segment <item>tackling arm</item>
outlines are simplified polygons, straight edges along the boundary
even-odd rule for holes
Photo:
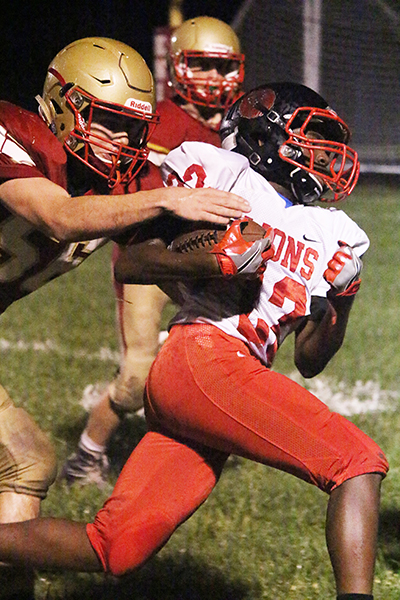
[[[209,188],[203,188],[195,190],[177,187],[154,189],[116,196],[98,195],[72,197],[60,186],[45,178],[36,177],[9,180],[0,185],[0,201],[13,213],[23,217],[47,235],[61,241],[84,241],[101,237],[110,237],[122,232],[132,225],[165,213],[173,214],[189,220],[204,221],[227,224],[230,218],[238,218],[251,209],[248,202],[234,194]]]

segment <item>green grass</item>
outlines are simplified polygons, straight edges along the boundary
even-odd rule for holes
[[[334,597],[334,584],[324,539],[324,522],[327,498],[318,490],[290,476],[242,459],[236,459],[229,462],[217,487],[206,503],[176,533],[164,549],[134,576],[122,581],[97,575],[38,572],[37,600],[109,600],[114,599],[159,600],[310,600]],[[1,339],[10,343],[8,348],[0,344],[1,361],[0,368],[1,382],[9,391],[17,404],[25,407],[52,437],[61,463],[74,448],[86,419],[80,400],[85,386],[112,379],[117,363],[117,341],[114,322],[114,300],[110,277],[110,247],[101,250],[75,271],[54,282],[13,306],[2,317]],[[399,258],[400,192],[395,187],[361,183],[343,207],[368,233],[372,242],[365,261],[362,287],[354,305],[346,339],[342,349],[319,378],[322,383],[352,389],[359,382],[373,381],[383,390],[400,390]],[[363,414],[350,418],[383,447],[391,464],[391,470],[383,485],[383,492],[375,593],[376,600],[398,600],[400,593],[400,411],[392,410],[387,412]],[[112,444],[113,472],[108,489],[101,492],[93,487],[68,490],[65,485],[55,484],[43,504],[43,514],[90,520],[109,493],[124,460],[144,432],[143,421],[132,417],[121,427]],[[292,342],[288,339],[279,353],[274,369],[290,375],[294,372]]]

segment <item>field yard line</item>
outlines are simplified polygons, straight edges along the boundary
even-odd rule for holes
[[[31,351],[47,353],[54,353],[60,356],[76,358],[83,358],[87,360],[92,360],[109,361],[115,363],[119,363],[119,352],[106,347],[100,348],[96,353],[90,353],[83,349],[76,351],[72,351],[57,344],[51,340],[47,340],[43,342],[33,341],[26,341],[20,340],[14,341],[10,341],[0,337],[0,352],[13,351],[20,351],[22,352]]]
[[[351,386],[342,381],[337,382],[320,375],[312,380],[305,381],[298,372],[293,372],[288,376],[308,389],[333,410],[347,416],[368,412],[397,409],[400,396],[400,392],[382,389],[378,383],[372,380],[364,382],[358,380],[355,385]],[[100,348],[97,352],[91,353],[83,349],[72,351],[57,344],[50,339],[43,342],[18,340],[13,342],[0,337],[0,352],[15,351],[25,352],[31,351],[56,354],[63,357],[83,359],[89,361],[95,360],[119,364],[119,352],[106,347]],[[98,400],[107,382],[97,382],[87,386],[84,390],[80,403],[88,411]],[[160,334],[160,345],[164,342],[168,334],[164,330]]]
[[[352,386],[343,381],[334,381],[321,375],[311,380],[304,380],[297,371],[291,373],[289,377],[305,387],[321,400],[332,410],[346,416],[363,413],[387,410],[398,410],[400,392],[392,390],[383,390],[378,382],[370,380],[364,382],[359,380]]]
[[[49,339],[42,341],[26,341],[22,340],[12,341],[0,337],[0,352],[13,351],[34,351],[48,353],[52,352],[61,356],[84,358],[88,360],[92,360],[109,361],[115,363],[119,362],[120,353],[107,347],[103,347],[93,354],[83,349],[72,352],[68,349],[61,346]],[[160,345],[164,342],[168,335],[167,331],[160,331],[159,338]]]

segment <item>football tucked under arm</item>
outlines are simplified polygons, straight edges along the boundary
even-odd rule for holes
[[[197,255],[211,254],[216,257],[221,274],[225,277],[229,277],[239,274],[252,276],[261,274],[265,269],[266,263],[273,255],[272,243],[273,239],[273,229],[266,230],[252,219],[246,217],[232,221],[228,228],[224,230],[216,229],[201,229],[187,232],[176,237],[168,247],[172,252],[187,253]]]
[[[265,268],[265,261],[273,255],[272,242],[272,230],[267,231],[251,219],[243,218],[232,222],[228,228],[220,229],[216,228],[204,229],[205,223],[200,223],[202,229],[196,229],[196,223],[182,223],[180,232],[167,242],[159,236],[143,240],[142,236],[133,239],[129,245],[120,248],[119,255],[114,267],[114,273],[116,282],[130,284],[161,284],[165,282],[184,281],[216,277],[230,277],[236,274],[243,274],[247,276],[258,276]],[[183,234],[182,229],[186,230]]]

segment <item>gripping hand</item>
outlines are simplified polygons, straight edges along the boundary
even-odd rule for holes
[[[340,250],[336,251],[332,258],[328,263],[328,267],[323,274],[324,278],[336,291],[338,296],[350,296],[356,294],[361,284],[361,280],[359,276],[362,269],[362,262],[355,252],[353,248],[342,241],[339,241]]]
[[[249,218],[242,218],[232,222],[221,241],[213,247],[210,252],[216,255],[221,272],[225,277],[229,277],[239,274],[258,276],[262,274],[266,267],[266,261],[270,259],[274,253],[272,245],[274,233],[272,228],[264,229]]]

